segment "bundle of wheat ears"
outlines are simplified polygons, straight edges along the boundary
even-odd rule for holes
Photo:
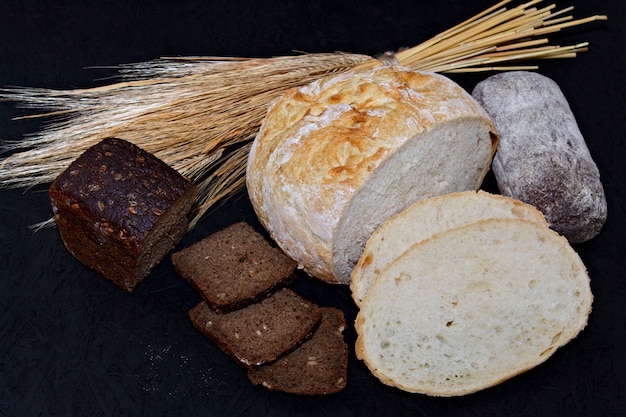
[[[87,89],[63,90],[16,88],[0,90],[0,97],[43,112],[27,117],[52,117],[55,123],[6,147],[7,156],[0,160],[0,187],[27,187],[50,182],[87,148],[107,137],[119,137],[132,142],[157,156],[196,183],[200,192],[190,227],[218,202],[240,191],[245,185],[245,171],[248,151],[271,102],[291,87],[303,85],[327,75],[390,62],[414,69],[443,73],[450,72],[498,71],[521,69],[532,70],[535,66],[518,65],[520,61],[570,57],[587,50],[587,43],[568,46],[552,46],[544,36],[568,28],[607,18],[601,15],[575,20],[568,14],[573,8],[557,10],[555,5],[536,7],[543,0],[534,0],[512,8],[505,7],[511,0],[505,0],[454,27],[415,47],[376,58],[365,55],[345,53],[303,54],[282,57],[260,58],[206,57],[168,58],[119,66],[120,83]]]

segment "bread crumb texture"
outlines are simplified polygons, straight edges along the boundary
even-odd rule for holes
[[[412,247],[390,265],[376,280],[364,299],[356,320],[357,333],[356,354],[382,382],[407,391],[437,396],[451,396],[467,394],[492,386],[542,363],[558,349],[576,336],[585,326],[591,309],[592,297],[587,272],[581,260],[564,238],[542,225],[518,219],[489,219],[442,232]]]
[[[386,221],[369,237],[363,252],[352,273],[350,285],[355,303],[359,305],[375,279],[385,267],[401,254],[415,244],[447,229],[461,226],[485,219],[494,218],[516,218],[531,221],[549,227],[542,213],[532,206],[508,197],[479,190],[458,192],[429,198],[418,201],[406,209]]]

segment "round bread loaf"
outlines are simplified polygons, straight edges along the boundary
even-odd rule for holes
[[[350,286],[355,303],[359,306],[376,277],[390,264],[413,245],[434,235],[448,229],[491,218],[515,218],[535,222],[547,228],[548,224],[542,213],[532,206],[508,197],[479,190],[453,193],[420,200],[385,222],[371,235],[357,264],[352,273]]]
[[[493,161],[493,170],[500,192],[535,206],[545,215],[552,228],[574,243],[586,241],[600,233],[607,216],[607,204],[598,169],[591,155],[566,98],[557,84],[552,80],[540,74],[526,71],[513,71],[492,76],[479,83],[472,93],[492,117],[500,137],[498,149]]]
[[[586,269],[581,260],[565,238],[543,225],[519,219],[488,219],[444,231],[411,247],[379,275],[363,300],[354,325],[358,334],[354,352],[383,383],[408,391],[436,396],[454,396],[467,394],[490,387],[540,364],[579,333],[586,326],[593,299]]]
[[[247,187],[251,202],[261,222],[279,246],[309,274],[331,283],[349,284],[351,272],[372,232],[385,220],[420,199],[436,195],[479,188],[490,166],[497,140],[490,118],[468,93],[449,79],[438,74],[413,71],[402,67],[379,67],[374,69],[350,72],[322,79],[305,86],[291,89],[271,105],[250,151],[247,168]]]

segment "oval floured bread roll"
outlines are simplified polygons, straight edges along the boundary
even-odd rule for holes
[[[309,274],[331,283],[349,284],[351,271],[358,260],[367,239],[381,223],[417,200],[436,195],[479,188],[490,166],[497,140],[491,120],[467,92],[446,77],[432,73],[417,72],[401,67],[380,67],[375,69],[350,72],[322,79],[305,86],[291,89],[271,105],[250,151],[246,177],[249,196],[258,217],[277,244]]]
[[[501,193],[531,204],[543,212],[552,228],[573,243],[586,242],[600,233],[607,219],[607,202],[599,170],[591,154],[573,113],[565,96],[556,82],[538,73],[526,71],[512,71],[491,76],[479,83],[471,93],[492,117],[501,138],[492,168]]]
[[[413,246],[384,270],[371,287],[361,305],[355,324],[358,335],[355,347],[356,354],[383,383],[408,391],[436,396],[455,396],[467,394],[490,387],[536,366],[573,338],[586,326],[593,299],[585,266],[564,237],[537,223],[516,219],[488,219],[442,232]]]
[[[445,230],[482,220],[493,218],[515,218],[535,222],[547,228],[549,226],[542,213],[532,206],[511,198],[478,190],[453,193],[420,200],[385,222],[371,235],[366,244],[362,255],[352,273],[350,286],[355,303],[359,306],[376,277],[391,263],[414,244]]]

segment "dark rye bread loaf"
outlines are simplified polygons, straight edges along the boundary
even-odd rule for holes
[[[278,357],[295,348],[311,335],[321,320],[320,308],[287,288],[284,288],[259,302],[229,313],[216,313],[203,301],[190,310],[189,315],[194,327],[242,366],[251,368],[275,361]]]
[[[187,179],[155,156],[124,140],[109,137],[88,149],[54,180],[49,191],[54,218],[62,240],[69,251],[82,263],[98,272],[126,291],[131,292],[181,239],[188,227],[187,215],[196,199],[196,187]]]
[[[172,261],[176,270],[205,300],[210,308],[217,312],[227,312],[242,308],[255,302],[291,282],[294,276],[296,262],[287,257],[279,248],[273,247],[247,223],[239,222],[213,234],[198,242],[172,255]]]
[[[493,75],[479,83],[471,93],[490,115],[500,136],[499,142],[492,166],[499,190],[503,194],[533,205],[543,213],[551,227],[573,243],[585,242],[600,233],[607,216],[607,203],[599,171],[593,159],[566,98],[557,84],[552,80],[538,73],[523,71],[515,71]]]
[[[345,388],[347,381],[348,348],[342,333],[346,327],[346,323],[343,312],[335,308],[321,307],[322,318],[319,326],[311,338],[291,352],[280,358],[276,362],[248,371],[248,377],[254,385],[261,385],[268,389],[302,395],[323,395],[337,393]]]

